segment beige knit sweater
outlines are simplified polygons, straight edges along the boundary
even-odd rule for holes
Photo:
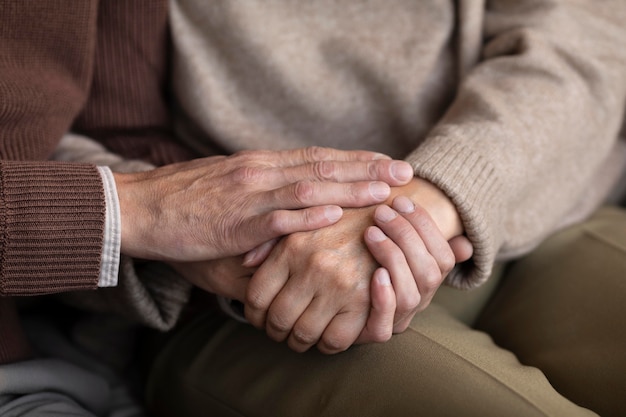
[[[318,145],[349,149],[373,149],[411,162],[417,175],[437,184],[455,202],[475,251],[471,268],[461,268],[449,277],[449,283],[463,289],[478,285],[487,278],[495,260],[515,257],[533,248],[550,232],[587,216],[611,193],[626,164],[625,143],[618,138],[622,125],[626,84],[626,1],[493,0],[485,4],[479,0],[296,0],[232,1],[172,0],[171,20],[175,50],[174,91],[179,109],[179,128],[187,140],[204,153],[231,152],[247,148],[276,149]]]

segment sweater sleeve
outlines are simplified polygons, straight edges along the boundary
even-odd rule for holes
[[[156,166],[191,159],[194,155],[172,135],[168,93],[169,55],[168,1],[164,0],[134,0],[121,2],[101,2],[98,15],[98,29],[93,78],[89,99],[71,130],[101,142],[107,149],[127,159],[140,159]]]
[[[62,297],[65,302],[85,310],[103,312],[115,313],[141,324],[160,330],[170,330],[177,322],[190,294],[191,284],[166,265],[158,262],[137,261],[122,255],[120,261],[119,269],[120,275],[117,286],[105,288],[101,288],[97,291],[82,291],[63,293]],[[63,139],[53,156],[57,160],[78,163],[92,163],[101,166],[108,166],[113,172],[137,172],[153,169],[153,165],[137,160],[125,159],[107,150],[99,143],[89,138],[74,134],[68,134]]]
[[[25,2],[3,2],[0,6],[0,85],[0,295],[26,295],[95,288],[98,280],[105,212],[105,206],[101,178],[95,166],[49,162],[48,157],[85,104],[91,79],[97,9],[96,2],[54,1],[38,2],[37,7]]]
[[[620,0],[582,1],[488,0],[484,23],[484,43],[480,60],[465,76],[454,102],[438,125],[432,130],[424,144],[408,156],[418,175],[432,181],[448,194],[457,207],[475,251],[471,268],[460,268],[448,277],[450,285],[470,289],[486,280],[496,259],[506,259],[529,250],[543,237],[566,222],[576,220],[572,213],[582,216],[593,210],[588,197],[592,181],[602,176],[602,169],[614,152],[623,116],[626,87],[626,25],[626,3]],[[614,174],[605,175],[607,191],[611,184]]]

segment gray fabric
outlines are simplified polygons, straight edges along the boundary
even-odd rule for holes
[[[0,366],[0,416],[87,416],[110,417],[142,417],[144,413],[138,401],[132,394],[131,386],[119,370],[128,368],[129,356],[133,350],[133,328],[116,326],[113,318],[108,322],[87,317],[72,324],[72,329],[65,328],[53,319],[53,314],[43,317],[29,317],[23,320],[25,329],[34,346],[44,358]],[[90,349],[93,345],[106,346],[104,352]],[[97,340],[93,340],[93,335],[97,335]]]
[[[98,291],[85,291],[68,293],[61,296],[65,302],[89,311],[110,312],[122,315],[138,323],[164,331],[172,329],[189,297],[191,285],[165,264],[155,262],[137,263],[132,259],[122,255],[120,260],[119,281],[116,287],[102,288]],[[108,151],[100,144],[89,138],[79,135],[67,133],[51,158],[61,161],[96,164],[100,166],[108,166],[114,172],[136,172],[150,170],[154,166],[138,160],[128,160]]]
[[[0,400],[3,404],[0,410],[0,415],[14,415],[19,416],[52,415],[56,412],[60,413],[71,412],[75,414],[88,416],[92,415],[105,416],[111,391],[109,385],[104,378],[67,362],[56,359],[38,359],[6,365],[0,367]],[[93,410],[93,414],[85,411],[86,409]]]
[[[63,416],[68,417],[72,416],[91,417],[95,415],[87,411],[68,397],[57,393],[36,393],[38,394],[24,395],[12,401],[4,403],[5,396],[0,396],[0,404],[4,404],[0,408],[0,415],[7,417],[33,417],[56,416]]]

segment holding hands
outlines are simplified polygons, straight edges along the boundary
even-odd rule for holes
[[[438,189],[423,180],[415,179],[401,189],[430,207],[438,216],[436,220],[422,207],[401,194],[393,199],[391,205],[346,210],[344,218],[336,224],[322,229],[291,234],[275,244],[276,240],[265,243],[246,256],[196,264],[179,264],[176,268],[199,286],[210,291],[246,303],[246,318],[276,341],[286,341],[295,351],[305,351],[315,344],[323,353],[334,353],[344,350],[354,343],[384,342],[393,334],[404,331],[415,314],[426,308],[438,288],[455,263],[467,260],[473,252],[468,240],[460,235],[460,221],[452,204]],[[447,236],[456,236],[448,241]]]
[[[412,177],[412,169],[407,163],[393,160],[376,153],[361,151],[343,151],[315,147],[288,151],[245,151],[227,157],[217,156],[171,165],[140,173],[115,174],[120,204],[122,224],[122,252],[133,257],[166,261],[200,261],[242,254],[271,239],[296,232],[317,229],[337,222],[343,214],[342,207],[359,207],[379,203],[388,198],[391,186],[405,185]]]
[[[327,228],[309,232],[296,233],[282,239],[267,259],[253,275],[246,293],[246,317],[253,325],[265,329],[270,338],[279,341],[286,340],[289,346],[296,351],[305,351],[315,344],[323,353],[336,353],[344,350],[354,343],[380,342],[388,340],[392,333],[404,331],[415,314],[429,304],[435,292],[456,262],[467,260],[471,255],[471,246],[467,239],[459,237],[449,243],[426,210],[414,204],[405,196],[398,196],[392,202],[393,209],[387,205],[347,211],[341,222]],[[422,185],[429,192],[434,190]]]
[[[386,341],[395,333],[404,331],[415,314],[427,307],[440,284],[456,263],[471,257],[471,244],[461,236],[462,229],[455,208],[443,193],[425,181],[414,178],[410,165],[373,152],[343,151],[316,147],[285,151],[247,151],[228,156],[210,157],[133,174],[115,174],[122,215],[122,252],[130,256],[169,262],[193,284],[210,292],[244,302],[246,318],[276,341],[286,341],[295,351],[304,351],[315,345],[324,353],[339,353],[353,344]],[[391,186],[398,196],[391,199]]]

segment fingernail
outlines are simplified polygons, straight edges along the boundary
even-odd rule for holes
[[[399,196],[394,199],[393,204],[394,209],[401,213],[406,214],[411,213],[415,211],[415,205],[411,200],[404,196]]]
[[[342,216],[343,212],[343,211],[340,207],[336,206],[329,206],[325,208],[325,216],[329,221],[334,222],[338,221]]]
[[[379,242],[383,241],[387,238],[385,234],[377,227],[370,227],[367,232],[368,237],[371,241],[375,242]]]
[[[378,153],[374,155],[372,159],[375,160],[391,160],[392,158],[384,154]]]
[[[385,205],[381,205],[376,209],[375,214],[375,218],[380,221],[384,223],[386,223],[392,220],[396,217],[397,217],[397,213],[389,207]]]
[[[414,177],[414,173],[413,169],[409,164],[405,162],[396,161],[391,164],[391,173],[394,178],[400,181],[406,181]]]
[[[376,279],[381,286],[391,286],[391,279],[388,271],[384,268],[381,268],[377,270]]]
[[[242,266],[246,267],[250,265],[255,258],[257,253],[257,249],[253,249],[248,252],[245,255],[243,259]]]
[[[374,182],[369,185],[369,190],[371,195],[376,198],[380,200],[384,200],[385,199],[389,196],[390,192],[390,187],[386,183],[378,182]]]

